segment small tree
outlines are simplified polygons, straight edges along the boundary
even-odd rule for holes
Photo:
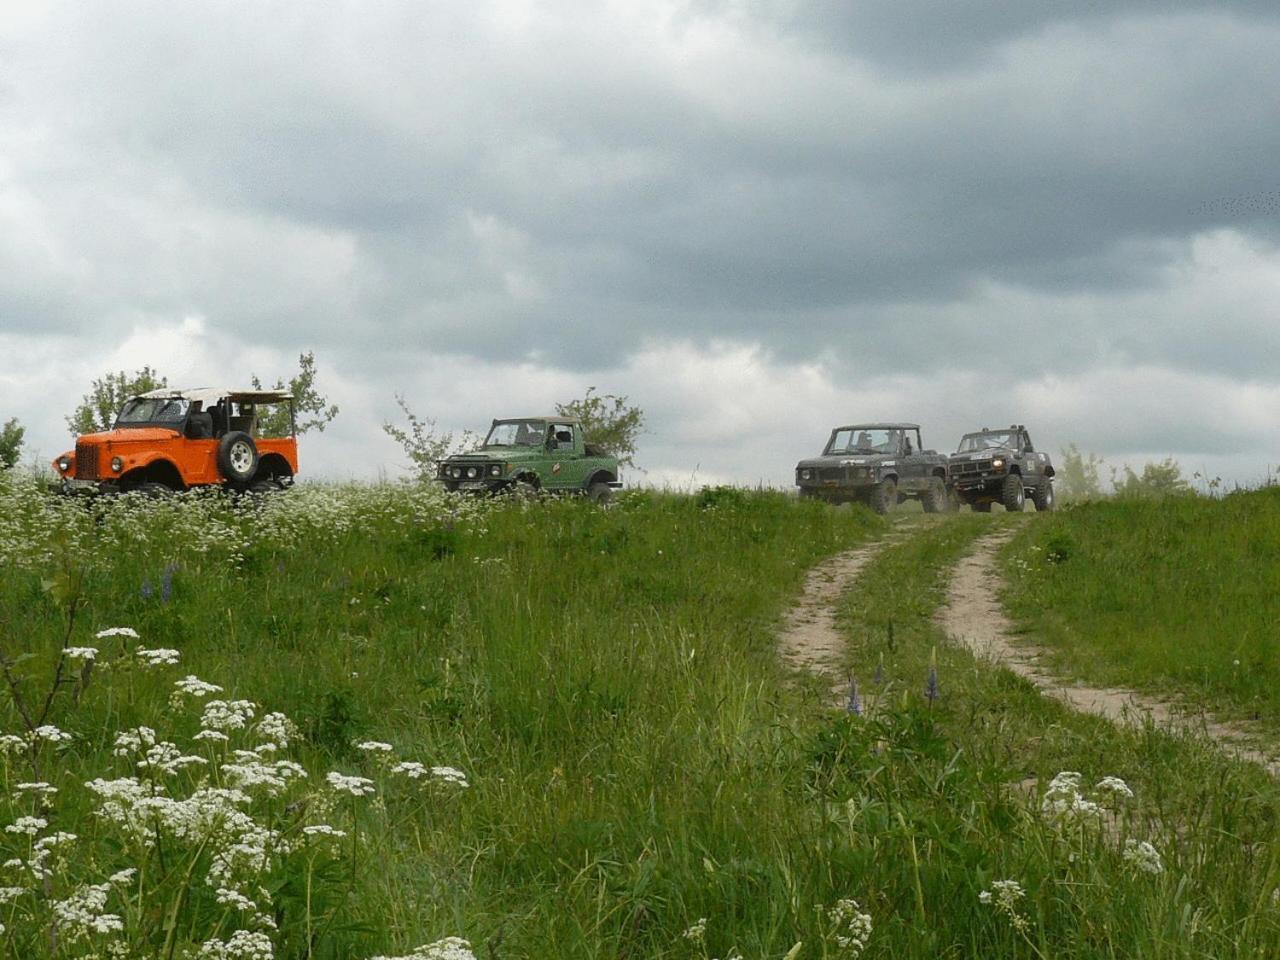
[[[293,395],[297,434],[303,434],[314,428],[322,432],[325,428],[339,413],[338,405],[329,405],[326,397],[315,388],[315,381],[317,376],[314,353],[309,351],[299,356],[299,373],[286,384],[283,379],[278,379],[272,389],[287,390]],[[288,408],[282,405],[272,405],[263,409],[258,416],[258,429],[264,436],[287,436],[291,426]],[[254,374],[250,379],[255,389],[264,389],[262,382]]]
[[[1144,497],[1155,498],[1186,494],[1192,492],[1188,481],[1182,477],[1180,466],[1173,458],[1169,457],[1158,463],[1149,462],[1144,465],[1141,475],[1137,474],[1127,465],[1123,466],[1124,474],[1123,481],[1117,480],[1113,472],[1113,481],[1118,497]]]
[[[436,477],[436,463],[452,454],[473,446],[477,438],[469,432],[464,432],[460,435],[439,431],[435,420],[428,418],[420,418],[410,409],[404,397],[398,394],[395,398],[407,421],[407,428],[386,421],[382,424],[384,432],[401,446],[413,467],[419,480],[428,480]]]
[[[610,394],[596,394],[596,387],[589,387],[583,398],[555,406],[559,415],[578,419],[582,424],[584,435],[589,442],[617,458],[621,464],[633,466],[637,440],[645,421],[641,408],[628,405],[628,397]]]
[[[1103,496],[1100,469],[1104,463],[1104,459],[1092,453],[1083,454],[1073,442],[1062,450],[1062,458],[1055,476],[1056,483],[1060,497],[1064,500],[1085,500],[1098,499]]]
[[[123,371],[108,374],[92,383],[90,393],[84,395],[80,404],[66,421],[74,436],[110,430],[120,410],[129,398],[167,386],[167,380],[149,366],[145,366],[130,376]]]
[[[0,469],[11,469],[18,464],[25,431],[16,418],[11,418],[0,429]]]

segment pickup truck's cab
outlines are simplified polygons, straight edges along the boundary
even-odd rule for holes
[[[984,429],[963,435],[956,453],[951,455],[949,469],[954,489],[961,502],[970,504],[976,512],[989,512],[993,503],[1000,503],[1009,511],[1020,512],[1029,497],[1039,511],[1053,510],[1055,503],[1053,480],[1055,471],[1048,454],[1036,450],[1024,425],[1015,424],[1006,429]]]
[[[291,395],[288,391],[199,388],[185,390],[164,388],[131,398],[124,404],[111,430],[77,437],[75,449],[58,457],[52,464],[62,479],[66,493],[142,491],[156,496],[200,486],[221,486],[264,493],[290,484],[299,467]],[[287,436],[259,436],[259,408],[274,404],[288,404]]]
[[[796,481],[800,495],[838,503],[857,501],[865,503],[878,513],[886,513],[896,504],[910,498],[920,499],[926,512],[942,512],[948,508],[947,479],[947,457],[923,448],[919,425],[911,423],[870,423],[842,426],[834,429],[821,456],[800,461],[796,468]]]
[[[438,464],[437,478],[448,490],[479,493],[524,493],[544,492],[584,494],[599,502],[610,500],[613,490],[620,487],[618,461],[589,444],[579,421],[559,415],[495,420],[479,450],[449,457]]]

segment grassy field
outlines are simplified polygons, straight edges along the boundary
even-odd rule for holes
[[[774,494],[716,490],[690,497],[632,494],[608,512],[577,501],[521,503],[456,500],[415,485],[305,487],[261,504],[198,496],[167,502],[122,500],[91,507],[50,500],[13,479],[0,481],[0,764],[0,957],[289,958],[722,960],[975,957],[1236,957],[1280,955],[1276,786],[1256,770],[1227,761],[1206,745],[1068,715],[1013,678],[944,645],[931,620],[949,564],[1000,517],[900,518],[908,535],[872,565],[843,608],[864,715],[829,710],[816,683],[789,682],[775,656],[777,620],[815,560],[886,532],[883,519]],[[1046,786],[1059,771],[1080,771],[1079,790],[1063,779],[1045,807]],[[1124,778],[1135,798],[1095,787],[1106,775]]]
[[[1059,670],[1097,682],[1128,685],[1183,697],[1225,716],[1260,717],[1274,728],[1280,728],[1280,499],[1280,487],[1210,499],[1199,497],[1099,502],[1063,511],[1029,527],[1005,555],[1010,585],[1005,595],[1006,605],[1036,642],[1048,646]]]
[[[820,739],[814,784],[847,830],[848,842],[837,850],[842,872],[862,878],[860,894],[876,921],[878,949],[867,957],[1216,958],[1280,956],[1280,844],[1274,827],[1280,811],[1280,788],[1259,769],[1226,758],[1203,740],[1169,736],[1152,729],[1119,729],[1106,721],[1070,712],[1012,674],[979,664],[964,650],[947,644],[931,615],[945,597],[947,571],[978,534],[1007,521],[963,514],[887,550],[868,570],[842,606],[850,641],[849,668],[859,682],[862,716],[834,722]],[[1002,904],[998,880],[1018,883]],[[1029,536],[1039,537],[1041,519],[1028,521]],[[1131,797],[1107,778],[1121,778]]]

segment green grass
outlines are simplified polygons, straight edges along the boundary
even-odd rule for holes
[[[814,785],[847,830],[847,842],[832,849],[845,875],[859,878],[863,902],[872,905],[883,947],[868,957],[1235,957],[1280,955],[1280,915],[1271,896],[1280,878],[1280,846],[1274,829],[1280,809],[1280,787],[1257,768],[1227,758],[1204,740],[1146,729],[1121,729],[1097,718],[1072,713],[1009,672],[976,662],[967,651],[949,644],[933,621],[951,565],[993,521],[962,515],[887,550],[867,571],[841,608],[851,641],[848,666],[859,682],[866,716],[837,721],[820,737]],[[1093,829],[1056,829],[1039,813],[1038,802],[1052,778],[1062,770],[1081,772],[1085,787],[1108,775],[1124,778],[1136,794]],[[1014,879],[1024,886],[1025,937],[977,896],[992,880]],[[1122,855],[1128,838],[1154,843],[1166,867],[1157,877],[1137,871]],[[931,663],[937,669],[937,697],[926,696]]]
[[[1046,646],[1057,669],[1099,683],[1125,685],[1180,697],[1225,716],[1259,717],[1275,730],[1280,724],[1280,489],[1272,488],[1214,499],[1196,497],[1100,502],[1062,511],[1032,526],[1008,549],[1006,605],[1035,643]]]

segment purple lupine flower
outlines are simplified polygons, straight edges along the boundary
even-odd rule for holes
[[[936,664],[930,663],[925,694],[931,706],[939,695],[939,687]]]
[[[164,568],[161,579],[160,594],[162,603],[167,604],[171,598],[172,590],[173,575],[177,568],[177,564],[171,562]]]
[[[856,716],[861,716],[863,712],[856,679],[851,675],[849,679],[849,690],[846,708],[848,714]]]

